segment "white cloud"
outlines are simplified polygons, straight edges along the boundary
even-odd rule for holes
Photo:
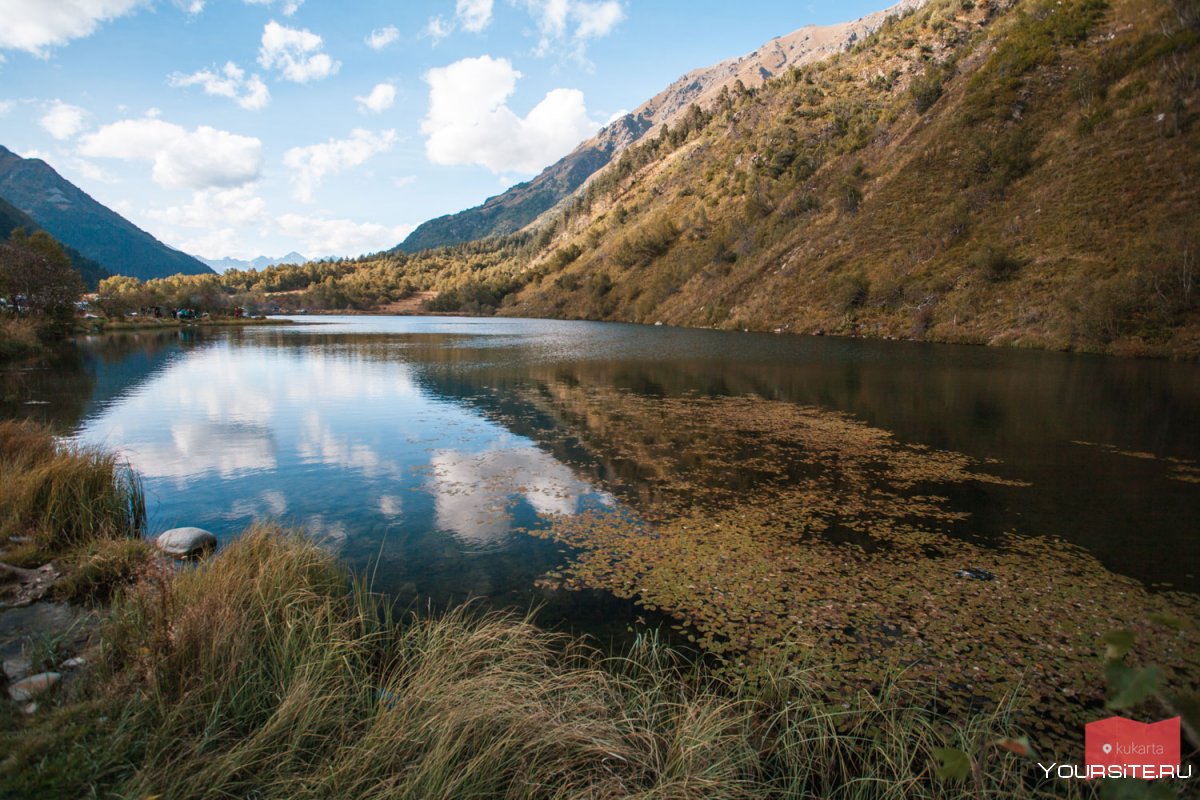
[[[56,99],[51,103],[49,108],[39,121],[40,126],[57,140],[62,141],[72,138],[84,129],[87,112],[80,107],[64,103]]]
[[[125,15],[146,4],[148,0],[0,0],[0,49],[22,50],[39,57],[46,57],[50,47],[67,44],[70,40],[90,36],[100,23]]]
[[[336,73],[342,65],[322,51],[324,39],[306,29],[294,29],[283,26],[272,20],[265,25],[261,40],[258,63],[266,69],[277,68],[285,79],[299,83],[326,78]]]
[[[50,164],[52,159],[49,153],[35,148],[30,148],[17,151],[22,158],[29,159],[37,159]]]
[[[214,187],[237,187],[256,180],[261,172],[262,158],[262,144],[257,138],[241,136],[204,125],[192,130],[152,117],[115,122],[81,138],[78,152],[85,156],[132,160],[147,160],[153,163],[152,179],[160,185],[170,187],[184,186],[199,189]]]
[[[423,33],[423,35],[433,40],[435,44],[450,35],[453,31],[453,25],[446,22],[440,15],[430,18]]]
[[[202,12],[206,4],[206,0],[175,0],[175,5],[187,13],[194,16]]]
[[[398,178],[394,181],[394,185],[398,188],[403,188],[417,183],[418,179],[417,175],[406,175]]]
[[[12,110],[15,105],[14,101],[0,101],[0,116],[6,115]]]
[[[270,100],[270,93],[268,88],[258,75],[246,76],[246,72],[233,62],[227,62],[221,70],[211,69],[201,70],[191,74],[174,73],[168,77],[169,85],[176,88],[200,85],[206,94],[234,99],[240,107],[249,110],[259,110],[266,107]]]
[[[292,16],[303,3],[303,0],[281,0],[281,12],[286,16]],[[251,5],[272,5],[276,0],[244,0],[245,3]]]
[[[624,18],[624,11],[620,3],[613,0],[606,2],[583,2],[575,3],[572,10],[578,25],[574,33],[575,38],[580,39],[602,38],[610,34]]]
[[[76,171],[86,179],[90,181],[102,183],[118,183],[117,177],[96,164],[85,159],[79,158],[71,158],[68,163],[69,168]]]
[[[464,30],[477,33],[482,31],[492,22],[493,0],[457,0],[456,7],[456,15]]]
[[[303,242],[302,250],[310,257],[343,256],[355,256],[370,252],[376,252],[393,247],[409,235],[416,226],[404,225],[391,227],[372,223],[361,223],[346,219],[327,219],[287,213],[277,220],[280,232]]]
[[[453,33],[457,24],[467,31],[479,34],[490,25],[493,15],[494,0],[457,0],[455,12],[456,22],[448,22],[440,15],[430,18],[422,35],[429,38],[436,44]]]
[[[589,119],[582,92],[572,89],[554,89],[523,119],[505,105],[521,75],[508,60],[483,56],[459,61],[445,67],[432,70],[424,77],[430,86],[430,109],[422,123],[427,155],[432,162],[443,165],[479,164],[495,172],[535,173],[572,150],[580,142],[593,134],[601,126]]]
[[[390,149],[396,138],[395,130],[386,130],[376,134],[363,129],[354,129],[348,139],[340,140],[332,139],[324,143],[289,149],[284,156],[284,164],[293,171],[292,177],[295,197],[306,202],[311,201],[315,190],[319,187],[326,175],[337,174],[360,165],[375,155]]]
[[[264,200],[257,195],[252,186],[224,190],[212,188],[195,192],[191,201],[185,205],[147,211],[150,218],[172,225],[193,228],[213,228],[225,225],[242,225],[252,223],[262,218],[266,208]]]
[[[396,42],[400,37],[400,33],[397,27],[392,25],[382,28],[373,30],[369,36],[365,39],[366,44],[373,50],[381,50]]]
[[[578,58],[582,59],[587,40],[608,36],[626,16],[622,3],[618,0],[524,0],[524,4],[537,23],[541,37],[537,51],[539,55],[544,55],[564,45]]]
[[[233,228],[223,228],[207,232],[202,235],[182,240],[167,240],[175,247],[183,252],[208,258],[219,258],[230,257],[247,259],[257,257],[260,253],[251,246],[247,246],[242,233]]]
[[[392,107],[395,100],[396,92],[395,88],[392,84],[380,83],[373,88],[369,95],[355,98],[359,105],[359,111],[366,113],[380,113]]]

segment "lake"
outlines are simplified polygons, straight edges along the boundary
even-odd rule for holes
[[[269,518],[306,529],[401,603],[440,607],[471,597],[496,607],[539,610],[539,620],[620,643],[632,633],[666,623],[707,649],[737,659],[811,644],[856,664],[885,652],[891,665],[964,658],[1017,640],[1052,639],[1075,655],[1046,674],[1047,681],[1087,685],[1091,639],[1105,628],[1195,611],[1200,524],[1200,365],[1043,352],[575,322],[456,318],[302,317],[289,326],[92,336],[47,368],[6,372],[2,413],[52,420],[81,443],[119,449],[144,478],[153,532],[185,524],[208,528],[225,542],[255,520]],[[964,695],[1003,686],[1047,660],[1035,652],[986,679],[971,677]],[[1017,620],[981,633],[987,611],[1038,603],[1036,614],[996,613]],[[1170,674],[1194,683],[1200,654],[1190,642]],[[1103,600],[1113,586],[1121,602]]]

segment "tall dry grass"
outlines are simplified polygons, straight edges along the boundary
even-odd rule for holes
[[[649,637],[621,658],[607,658],[577,639],[547,632],[521,618],[462,609],[431,618],[393,619],[384,604],[352,582],[333,557],[299,536],[257,526],[196,569],[152,572],[117,600],[103,634],[105,654],[86,691],[17,736],[0,741],[13,752],[0,766],[0,793],[18,790],[41,796],[328,798],[722,798],[801,797],[890,798],[1018,797],[1038,794],[1022,781],[1029,768],[1000,751],[979,762],[978,776],[963,785],[940,782],[932,773],[933,748],[949,745],[979,754],[1010,725],[1004,712],[953,724],[929,710],[925,697],[898,686],[829,706],[808,674],[780,666],[752,688],[726,683]]]
[[[28,558],[56,556],[96,541],[137,538],[146,523],[143,488],[136,474],[111,453],[69,445],[57,440],[48,428],[29,422],[0,420],[0,543],[9,543],[15,536],[28,538],[32,547],[18,548]]]

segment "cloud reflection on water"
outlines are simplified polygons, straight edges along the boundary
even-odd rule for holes
[[[425,487],[435,498],[435,516],[437,528],[454,533],[463,540],[476,545],[494,544],[504,539],[512,530],[511,504],[522,499],[541,515],[573,515],[579,512],[584,497],[593,496],[604,505],[611,503],[611,497],[580,480],[565,466],[548,454],[532,446],[499,446],[476,453],[442,449],[432,455],[430,472]]]

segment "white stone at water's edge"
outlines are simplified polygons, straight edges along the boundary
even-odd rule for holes
[[[194,527],[183,527],[169,530],[158,536],[155,541],[158,548],[167,554],[178,557],[186,557],[200,554],[215,548],[217,543],[216,537],[208,531]]]

